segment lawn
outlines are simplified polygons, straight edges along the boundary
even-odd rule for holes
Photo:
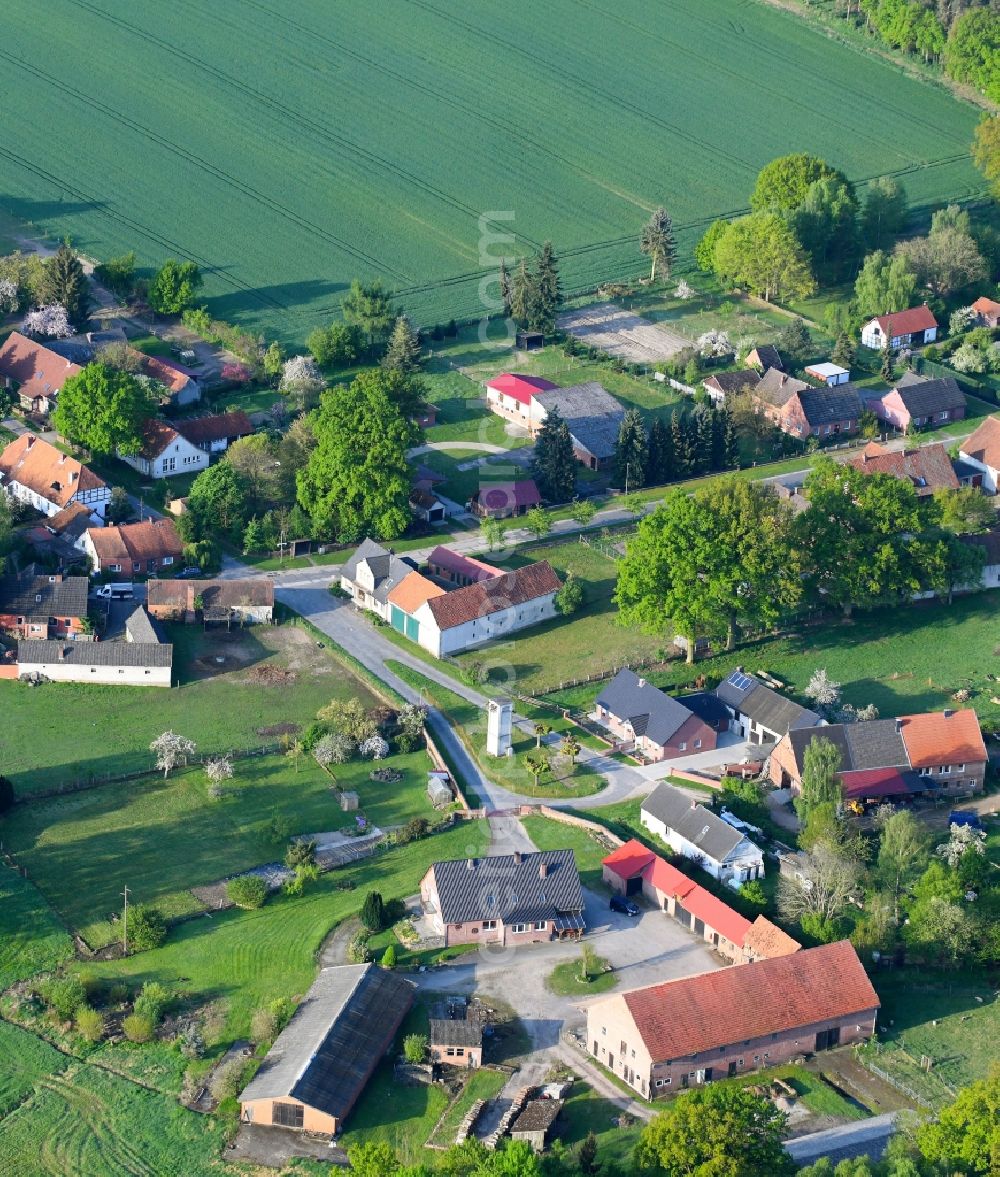
[[[952,605],[934,602],[892,607],[856,616],[854,620],[827,619],[815,625],[802,625],[786,636],[748,644],[734,652],[700,660],[693,668],[679,661],[666,670],[649,672],[648,677],[660,687],[690,686],[696,674],[705,674],[712,685],[726,677],[737,664],[749,671],[766,670],[787,684],[790,693],[800,697],[815,669],[824,667],[832,678],[843,684],[843,700],[859,706],[874,702],[884,717],[944,708],[952,704],[951,695],[962,687],[973,690],[972,704],[982,721],[1000,722],[1000,706],[991,702],[998,688],[986,675],[1000,674],[1000,636],[997,629],[996,599],[987,592],[958,597]],[[553,694],[552,700],[564,706],[585,707],[592,702],[600,687],[595,684]]]
[[[80,966],[83,975],[108,980],[121,979],[133,987],[153,978],[189,996],[193,1003],[219,1002],[225,1017],[207,1045],[226,1044],[248,1033],[252,1011],[278,998],[304,995],[316,975],[316,953],[332,928],[357,912],[367,890],[377,888],[386,900],[414,895],[428,866],[432,861],[482,855],[488,843],[486,823],[471,822],[323,876],[300,897],[277,895],[258,911],[245,912],[234,909],[184,923],[172,929],[165,946],[121,960],[93,962]]]
[[[305,627],[289,624],[273,627],[259,626],[240,632],[216,631],[206,636],[198,626],[169,626],[170,639],[174,644],[174,673],[182,685],[169,690],[84,684],[48,684],[36,688],[14,681],[0,685],[4,711],[4,769],[21,795],[79,780],[152,768],[149,742],[168,728],[195,740],[201,754],[257,746],[278,738],[258,735],[257,730],[288,721],[306,726],[329,700],[356,695],[369,707],[377,702],[369,689],[329,649],[319,650]],[[276,685],[261,685],[258,677],[265,666],[289,673]],[[216,655],[228,659],[221,667],[214,663]]]
[[[631,1171],[633,1150],[639,1138],[643,1124],[639,1121],[624,1127],[619,1126],[620,1109],[610,1101],[598,1095],[585,1083],[581,1081],[574,1083],[556,1124],[556,1136],[575,1152],[591,1130],[596,1134],[598,1145],[598,1159],[603,1165],[621,1165],[624,1171]]]
[[[172,1098],[145,1089],[91,1065],[76,1062],[33,1078],[34,1093],[0,1123],[0,1170],[11,1177],[129,1177],[136,1174],[159,1174],[180,1177],[206,1177],[219,1172],[218,1156],[223,1144],[221,1123],[214,1118],[189,1111]]]
[[[39,1080],[53,1073],[63,1070],[68,1064],[68,1059],[42,1039],[31,1033],[5,1021],[0,1021],[0,1121],[26,1097],[32,1092]],[[0,1125],[0,1138],[4,1132]]]
[[[569,849],[574,852],[576,863],[583,885],[589,888],[603,890],[601,861],[611,852],[609,845],[602,845],[594,834],[583,828],[541,816],[529,816],[522,819],[522,823],[529,837],[539,850]]]
[[[6,865],[0,865],[0,993],[16,982],[55,968],[73,953],[72,940],[55,916],[36,887]]]
[[[879,972],[874,981],[882,1006],[879,1016],[880,1053],[871,1057],[875,1063],[906,1083],[922,1083],[924,1093],[937,1105],[950,1099],[949,1087],[957,1088],[986,1077],[996,1058],[996,1044],[1000,1035],[1000,1013],[995,984],[989,976],[972,970],[957,976],[912,968]],[[929,1076],[918,1068],[923,1055],[934,1061]]]
[[[604,777],[581,764],[559,766],[554,762],[552,772],[540,777],[537,785],[523,762],[524,755],[535,748],[535,739],[515,728],[512,741],[514,755],[508,758],[488,757],[485,752],[486,718],[475,705],[402,663],[390,660],[385,664],[403,680],[420,691],[425,699],[449,718],[470,754],[488,778],[516,793],[546,798],[560,798],[590,795],[604,787]]]
[[[282,857],[287,835],[275,838],[270,826],[274,814],[284,818],[291,834],[319,833],[353,825],[353,814],[342,814],[328,775],[306,755],[300,758],[298,769],[282,754],[239,761],[226,797],[213,801],[202,769],[179,771],[166,780],[156,777],[104,786],[16,807],[6,822],[5,842],[48,900],[93,948],[105,945],[115,933],[107,915],[121,909],[121,892],[128,883],[133,901],[154,904],[168,918],[192,914],[204,907],[189,889]],[[402,783],[384,784],[369,781],[371,763],[359,761],[335,767],[340,786],[358,791],[362,813],[377,826],[398,826],[414,816],[433,816],[425,794],[428,756],[422,751],[390,758],[384,763],[403,772]]]
[[[535,695],[569,679],[575,680],[638,660],[656,657],[669,640],[619,626],[612,596],[616,580],[616,561],[576,539],[515,549],[497,564],[506,571],[540,560],[548,560],[564,580],[569,573],[576,576],[584,590],[584,606],[569,618],[559,617],[457,657],[459,667],[479,663],[493,668],[492,677],[510,687]]]
[[[300,344],[311,327],[334,316],[352,276],[381,277],[420,324],[479,314],[497,291],[480,287],[493,256],[531,252],[550,237],[561,255],[564,289],[570,294],[647,269],[636,243],[640,226],[659,202],[669,205],[683,258],[711,218],[744,209],[757,169],[774,156],[808,147],[860,183],[885,172],[902,173],[914,208],[979,194],[984,188],[966,152],[978,112],[943,89],[907,76],[894,65],[835,41],[796,16],[763,3],[737,9],[730,0],[677,0],[668,26],[650,28],[643,0],[605,6],[511,0],[498,27],[491,6],[386,3],[375,26],[364,5],[340,12],[332,29],[324,0],[303,0],[292,9],[274,0],[242,6],[184,6],[13,0],[5,6],[7,40],[16,45],[0,180],[7,212],[100,258],[134,248],[143,267],[172,256],[193,258],[207,274],[202,295],[214,313]],[[494,243],[479,222],[494,209],[494,228],[515,241]],[[482,85],[503,62],[503,86]],[[920,132],[902,137],[893,129],[903,121]],[[83,135],[92,146],[83,159],[76,149]],[[49,132],[41,140],[33,132],[41,117]]]
[[[595,957],[593,962],[595,971],[584,980],[580,979],[580,962],[576,960],[565,961],[556,966],[546,979],[546,987],[556,995],[567,997],[583,997],[594,996],[608,992],[618,985],[618,977],[611,971],[603,971],[609,963],[605,958]]]

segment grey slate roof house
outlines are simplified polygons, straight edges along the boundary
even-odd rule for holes
[[[710,875],[736,888],[748,880],[764,877],[763,852],[742,833],[676,787],[664,781],[642,802],[640,817],[642,825],[658,836],[676,852],[700,864]]]
[[[593,470],[603,468],[613,458],[624,411],[620,403],[595,380],[564,388],[556,388],[535,393],[533,399],[547,415],[554,407],[567,424],[578,460]]]
[[[898,429],[905,429],[911,426],[929,426],[964,419],[966,410],[966,397],[953,377],[929,379],[908,371],[889,392],[869,395],[866,405],[884,422]]]
[[[725,404],[729,398],[751,391],[756,388],[760,378],[756,370],[750,368],[741,370],[716,373],[705,378],[702,383],[709,398],[717,405]]]
[[[69,633],[79,631],[88,611],[89,582],[87,577],[63,577],[58,574],[35,575],[31,570],[19,576],[12,574],[0,577],[0,628],[18,633],[21,637],[45,639],[52,633]]]
[[[373,964],[324,967],[271,1049],[258,1071],[239,1097],[243,1122],[336,1135],[375,1068],[391,1044],[413,1000],[414,984]]]
[[[726,706],[731,716],[731,729],[738,732],[743,738],[753,743],[776,741],[792,730],[815,727],[823,722],[818,714],[795,703],[765,685],[752,675],[738,668],[716,690],[716,695]]]
[[[659,761],[698,751],[710,751],[716,747],[716,729],[678,700],[653,686],[630,669],[624,668],[603,689],[596,700],[594,718],[605,727],[623,744],[632,748],[646,759]]]
[[[787,374],[776,368],[767,368],[767,370],[757,383],[753,390],[755,399],[777,408],[783,407],[794,394],[813,388],[808,383]]]
[[[356,605],[374,612],[388,620],[389,607],[387,600],[389,593],[408,575],[418,567],[412,560],[398,557],[389,550],[370,538],[366,538],[347,560],[341,570],[341,587],[349,594]]]
[[[806,421],[810,427],[818,432],[821,427],[844,421],[858,421],[862,411],[862,404],[856,387],[850,384],[844,384],[837,386],[811,389],[800,392],[799,399]]]
[[[495,943],[513,945],[579,936],[584,932],[584,901],[573,851],[553,850],[532,853],[445,861],[432,864],[421,881],[420,892],[424,910],[437,933],[444,936],[446,946],[461,943]]]

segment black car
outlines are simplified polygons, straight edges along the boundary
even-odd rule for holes
[[[189,579],[202,577],[203,573],[200,567],[194,566],[184,568],[175,574],[175,579]]]
[[[620,895],[614,895],[610,901],[610,910],[632,917],[639,916],[639,909],[635,902],[628,898]]]

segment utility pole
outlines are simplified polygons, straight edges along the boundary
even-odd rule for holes
[[[123,929],[123,954],[127,956],[127,928],[128,906],[128,901],[129,889],[126,884],[123,894],[124,898]]]
[[[624,492],[626,498],[628,495],[628,488],[629,476],[630,464],[627,461],[625,471],[625,485]]]

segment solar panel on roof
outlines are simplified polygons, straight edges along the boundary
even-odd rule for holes
[[[738,671],[732,674],[727,681],[731,685],[738,690],[744,690],[751,686],[753,681],[750,677]]]

